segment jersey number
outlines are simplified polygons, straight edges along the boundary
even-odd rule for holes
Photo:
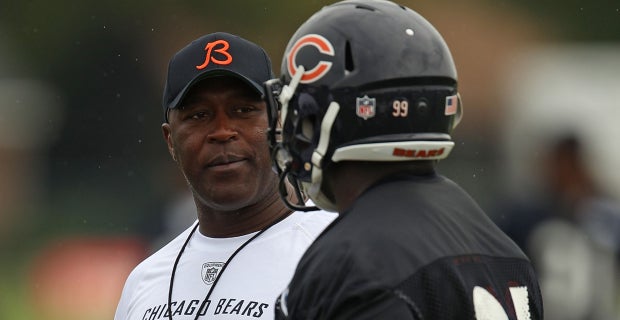
[[[506,312],[498,300],[484,288],[477,286],[473,290],[473,299],[475,314],[477,320],[508,320],[509,318]],[[509,294],[515,309],[516,318],[519,320],[531,320],[528,300],[529,302],[527,287],[523,286],[518,287],[509,287]]]

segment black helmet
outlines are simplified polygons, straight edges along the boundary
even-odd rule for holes
[[[265,83],[270,109],[270,138],[276,169],[281,176],[289,176],[303,185],[305,191],[316,204],[324,209],[335,211],[335,204],[321,192],[322,173],[331,163],[341,161],[393,161],[436,160],[445,158],[454,145],[449,134],[463,115],[457,87],[457,73],[450,51],[440,34],[431,24],[415,11],[389,1],[377,0],[348,0],[326,6],[300,26],[287,45],[282,63],[282,77]],[[278,118],[282,126],[282,139],[277,136]]]

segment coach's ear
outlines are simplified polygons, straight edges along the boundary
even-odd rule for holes
[[[165,140],[167,144],[168,150],[173,160],[173,161],[177,162],[177,159],[172,139],[171,135],[171,131],[170,124],[168,123],[163,123],[162,126],[162,131],[164,139]]]

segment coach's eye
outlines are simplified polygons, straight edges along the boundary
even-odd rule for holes
[[[250,106],[240,106],[235,108],[235,112],[240,113],[245,113],[250,112],[254,109]]]
[[[256,107],[249,105],[245,106],[238,106],[233,109],[235,113],[248,113],[253,111],[256,110]]]
[[[247,119],[253,118],[259,115],[261,111],[265,111],[262,109],[254,105],[249,104],[251,105],[242,105],[233,107],[231,111],[231,116],[233,116],[241,118],[249,118]]]
[[[205,112],[199,112],[197,113],[193,115],[192,114],[192,118],[197,119],[203,118],[207,115],[206,114]]]
[[[188,115],[188,119],[197,120],[203,119],[209,116],[208,112],[204,111],[198,111],[200,112],[195,112]]]

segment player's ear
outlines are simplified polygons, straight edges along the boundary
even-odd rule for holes
[[[174,161],[177,162],[176,154],[175,151],[171,135],[171,131],[170,124],[168,123],[163,123],[162,126],[162,133],[167,145],[169,153]]]

